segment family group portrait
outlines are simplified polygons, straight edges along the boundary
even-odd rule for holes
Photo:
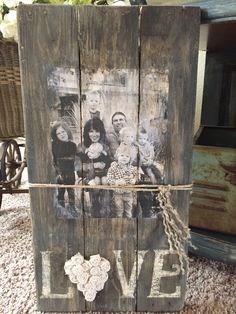
[[[143,192],[125,188],[129,185],[153,185],[162,184],[164,176],[165,139],[168,125],[166,105],[167,97],[165,89],[160,89],[166,79],[159,77],[159,88],[153,83],[154,89],[143,97],[143,109],[137,107],[138,91],[127,87],[129,81],[128,74],[124,72],[94,75],[89,80],[85,75],[84,79],[87,83],[80,97],[75,92],[78,79],[75,71],[66,75],[64,69],[57,68],[50,82],[58,97],[58,101],[53,107],[55,120],[50,122],[53,164],[55,168],[57,183],[64,186],[57,188],[56,205],[58,217],[69,218],[78,218],[84,215],[91,217],[110,218],[154,217],[158,214],[159,205],[153,192]],[[155,101],[156,107],[154,110],[147,102]],[[74,184],[86,186],[82,188],[72,188]],[[152,74],[154,80],[158,82],[158,78]],[[106,189],[98,189],[103,185]],[[150,73],[148,79],[150,85]]]

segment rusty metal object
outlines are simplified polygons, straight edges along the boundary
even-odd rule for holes
[[[236,169],[236,149],[232,148],[194,145],[193,152],[193,192],[191,197],[190,210],[190,225],[193,226],[225,233],[236,234]]]

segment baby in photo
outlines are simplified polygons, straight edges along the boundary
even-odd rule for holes
[[[121,145],[128,146],[130,150],[131,157],[131,161],[132,165],[137,165],[138,149],[136,141],[136,133],[134,128],[130,127],[125,127],[121,129],[119,133],[120,137]],[[117,153],[116,154],[117,156]]]
[[[145,174],[149,177],[152,184],[155,184],[160,183],[161,178],[161,174],[159,170],[155,167],[154,162],[154,146],[149,142],[148,138],[148,134],[146,130],[142,127],[139,130],[138,138],[139,158],[139,162],[142,170],[144,174]]]
[[[135,184],[137,181],[137,177],[138,173],[136,167],[132,166],[131,162],[132,160],[132,150],[129,146],[121,144],[118,148],[116,153],[117,161],[113,161],[107,173],[107,178],[108,184],[112,185],[123,186],[131,184]],[[133,201],[133,191],[127,190],[128,191],[116,189],[118,190],[114,190],[113,195],[114,206],[112,210],[112,217],[125,217],[130,218],[132,217]]]
[[[93,143],[85,150],[85,154],[87,154],[88,158],[93,161],[94,169],[95,169],[94,173],[94,177],[90,182],[89,180],[89,185],[95,185],[106,184],[106,176],[102,176],[102,177],[97,175],[99,170],[96,166],[97,163],[103,161],[104,158],[102,157],[107,157],[108,154],[107,153],[104,148],[102,144],[97,142],[98,143]]]

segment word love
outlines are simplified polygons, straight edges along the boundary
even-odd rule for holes
[[[146,298],[181,298],[181,286],[177,285],[172,293],[167,293],[161,290],[161,281],[166,279],[167,280],[171,277],[175,277],[181,274],[181,270],[179,264],[173,263],[170,268],[170,270],[164,270],[165,259],[171,255],[175,255],[175,252],[171,252],[171,254],[169,250],[153,250],[154,256],[152,279],[149,294]],[[138,279],[140,275],[145,258],[145,256],[149,251],[145,250],[141,250],[137,252],[137,258],[134,262],[132,267],[130,277],[125,272],[122,260],[122,250],[113,250],[114,255],[115,259],[115,265],[112,266],[113,278],[115,275],[120,282],[121,290],[120,298],[135,298],[135,293]],[[50,257],[53,252],[47,251],[41,252],[42,260],[42,291],[41,298],[48,298],[52,299],[57,298],[61,299],[74,298],[74,291],[72,287],[69,287],[67,293],[63,294],[52,293],[51,284],[51,262]],[[139,285],[143,283],[139,283]]]

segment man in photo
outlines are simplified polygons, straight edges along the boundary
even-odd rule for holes
[[[120,133],[119,135],[120,130],[126,126],[127,126],[127,120],[126,115],[122,112],[115,112],[112,116],[111,121],[112,119],[112,127],[107,133],[107,139],[110,151],[111,157],[114,161],[115,157],[116,151],[120,144]]]

